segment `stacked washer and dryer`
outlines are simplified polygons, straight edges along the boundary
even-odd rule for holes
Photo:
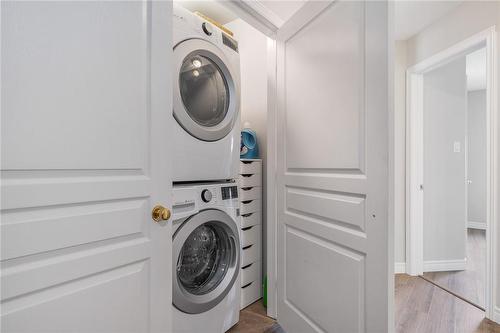
[[[238,322],[240,301],[240,250],[238,189],[236,181],[238,176],[240,137],[240,117],[239,106],[240,92],[239,57],[236,41],[214,25],[180,6],[174,4],[173,37],[174,42],[173,115],[175,119],[173,133],[174,146],[173,165],[173,290],[173,332],[194,332],[223,333]]]

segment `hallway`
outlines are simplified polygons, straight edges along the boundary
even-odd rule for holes
[[[424,277],[430,280],[440,286],[452,292],[483,308],[485,307],[485,293],[486,259],[486,230],[468,229],[467,238],[467,265],[466,270],[462,271],[438,272],[428,272],[424,273]]]
[[[427,333],[440,332],[453,332],[470,333],[474,332],[483,333],[500,333],[500,326],[484,318],[484,312],[473,306],[439,288],[419,277],[415,277],[404,274],[398,274],[395,278],[395,308],[396,332],[404,333],[423,332]]]

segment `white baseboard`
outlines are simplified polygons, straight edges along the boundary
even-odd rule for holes
[[[495,307],[493,310],[493,318],[489,318],[493,321],[500,324],[500,307]]]
[[[449,260],[429,261],[425,261],[424,264],[424,272],[447,271],[454,271],[465,270],[466,268],[466,259],[464,258],[465,259],[453,260]]]
[[[486,230],[486,222],[468,221],[468,228],[475,229]]]
[[[406,263],[404,262],[396,262],[395,265],[395,274],[399,274],[406,273]]]

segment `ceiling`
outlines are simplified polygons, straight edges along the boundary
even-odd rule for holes
[[[396,0],[394,5],[395,21],[395,36],[396,40],[406,40],[423,30],[439,19],[453,10],[461,4],[464,0],[457,1],[453,0],[447,1],[436,1],[428,0],[414,1]]]
[[[487,82],[486,73],[486,48],[482,48],[466,56],[466,63],[467,85],[467,90],[470,91],[486,89],[486,80]]]
[[[281,27],[288,19],[292,17],[295,12],[303,6],[308,0],[271,0],[249,1],[247,0],[247,4],[251,5],[258,13],[269,19],[272,23],[278,27]]]

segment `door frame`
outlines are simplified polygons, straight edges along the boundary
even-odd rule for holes
[[[496,302],[497,253],[498,211],[497,203],[498,195],[498,137],[497,70],[496,26],[492,26],[430,57],[407,69],[406,76],[406,236],[406,273],[410,275],[423,275],[423,192],[420,187],[423,183],[423,75],[428,72],[463,55],[475,47],[486,44],[487,58],[487,179],[487,214],[486,243],[487,253],[486,282],[486,318],[500,320],[500,310],[495,308]]]
[[[266,252],[267,292],[267,315],[273,318],[277,319],[277,288],[276,284],[277,278],[277,211],[276,207],[277,203],[276,182],[277,154],[277,97],[276,93],[277,71],[277,59],[276,36],[279,27],[283,22],[277,18],[275,14],[270,11],[262,4],[261,0],[214,0],[235,13],[241,19],[268,37],[267,56],[268,87],[267,94],[267,155],[265,156],[266,164],[266,187],[265,191],[266,209],[264,213],[266,217],[266,225],[264,226],[266,234],[266,238],[264,239]]]

